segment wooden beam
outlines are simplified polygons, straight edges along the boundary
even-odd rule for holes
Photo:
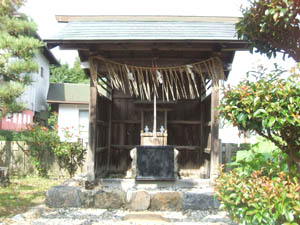
[[[92,81],[91,79],[90,86],[90,94],[89,115],[89,141],[87,155],[87,179],[90,183],[95,181],[95,163],[96,145],[97,133],[96,135],[97,108],[97,90]]]
[[[173,146],[178,150],[197,150],[201,149],[201,146]]]
[[[212,80],[211,102],[211,140],[210,147],[211,151],[210,152],[210,177],[211,181],[214,181],[218,174],[219,156],[219,122],[218,118],[219,112],[216,108],[218,107],[219,103],[219,89],[218,80]]]
[[[170,120],[166,122],[169,124],[177,124],[192,125],[197,125],[201,124],[201,121],[196,121],[182,120]]]
[[[169,41],[161,40],[98,40],[46,40],[47,44],[51,47],[59,45],[61,49],[68,50],[77,50],[94,52],[105,51],[128,51],[132,50],[147,51],[151,51],[154,49],[165,51],[195,51],[215,51],[215,44],[219,44],[222,48],[222,52],[226,52],[230,51],[233,52],[237,50],[245,50],[246,46],[245,41],[239,40],[230,41],[226,40],[223,41],[219,40],[179,40],[167,40]]]
[[[97,126],[102,126],[107,127],[108,125],[108,123],[104,121],[100,120],[97,120]]]
[[[112,120],[112,123],[117,124],[138,124],[142,122],[139,120]]]
[[[126,150],[130,150],[136,146],[137,145],[123,145],[125,144],[117,145],[113,144],[111,145],[112,149]]]
[[[96,149],[96,153],[101,153],[108,149],[108,146],[103,146],[105,147],[97,147]]]
[[[126,150],[130,150],[135,147],[137,146],[135,145],[117,145],[113,144],[111,145],[112,149],[116,149],[120,150],[118,149]],[[194,151],[192,150],[197,150],[201,149],[201,146],[176,146],[175,144],[174,148],[176,148],[178,150],[189,150]]]

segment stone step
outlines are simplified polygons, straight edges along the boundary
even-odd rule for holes
[[[188,210],[202,210],[217,209],[219,205],[218,201],[214,199],[212,188],[200,189],[188,191],[186,190],[182,191],[154,190],[129,190],[125,191],[120,188],[116,188],[104,189],[100,187],[97,187],[91,190],[87,190],[82,187],[74,186],[56,186],[48,190],[46,197],[46,204],[50,207],[56,208],[69,207],[99,208],[106,209],[112,209],[127,208],[133,210],[156,210],[167,211],[171,210],[175,211]]]
[[[104,187],[114,188],[121,188],[126,191],[127,190],[134,188],[135,189],[144,189],[148,190],[160,188],[169,188],[173,189],[186,188],[192,189],[190,188],[204,188],[212,186],[209,179],[183,179],[172,181],[137,181],[134,179],[109,179],[105,178],[107,179],[100,179],[96,180],[96,185]]]

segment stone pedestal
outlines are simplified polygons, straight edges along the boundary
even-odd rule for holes
[[[9,171],[8,167],[0,167],[0,186],[7,186],[9,183]]]
[[[156,137],[154,137],[152,132],[141,132],[141,145],[144,146],[166,146],[167,144],[167,132],[163,132],[165,133],[158,132],[156,133]]]
[[[140,146],[135,148],[130,151],[130,155],[132,159],[131,169],[132,173],[132,178],[136,178],[138,180],[173,180],[178,178],[178,161],[177,163],[179,151],[174,148],[170,146]],[[171,159],[160,158],[160,156],[155,153],[155,149],[159,149],[157,152],[158,154],[167,149],[162,148],[168,148],[172,148],[173,154],[163,154],[165,157],[169,155],[173,158],[169,158]],[[143,157],[142,161],[137,159],[139,155],[137,151],[140,151],[139,148],[143,148],[147,151]],[[164,168],[164,164],[171,166],[172,172],[173,174],[168,173],[170,170],[168,172],[160,171],[158,170],[163,170],[168,168]],[[142,166],[146,167],[141,170],[137,171],[138,166]],[[143,161],[148,154],[150,158],[149,157],[144,163]],[[169,161],[170,165],[163,161],[166,160],[173,160]],[[146,175],[143,179],[142,175]],[[150,151],[153,151],[152,155]],[[161,164],[160,159],[163,164]],[[162,177],[158,176],[162,175]]]

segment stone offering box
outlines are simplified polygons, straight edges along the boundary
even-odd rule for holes
[[[174,146],[138,146],[130,151],[130,155],[132,159],[132,177],[138,180],[174,180],[178,178],[178,166],[177,164],[178,150],[175,149]]]

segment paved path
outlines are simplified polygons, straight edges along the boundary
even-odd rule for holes
[[[188,211],[182,212],[162,211],[160,212],[156,211],[134,212],[123,210],[90,209],[71,208],[63,209],[50,209],[43,205],[36,207],[23,214],[18,215],[9,220],[3,221],[0,225],[12,224],[25,225],[91,225],[130,224],[140,225],[138,224],[167,224],[182,225],[184,224],[189,225],[234,225],[231,220],[227,217],[225,212],[209,211]]]

